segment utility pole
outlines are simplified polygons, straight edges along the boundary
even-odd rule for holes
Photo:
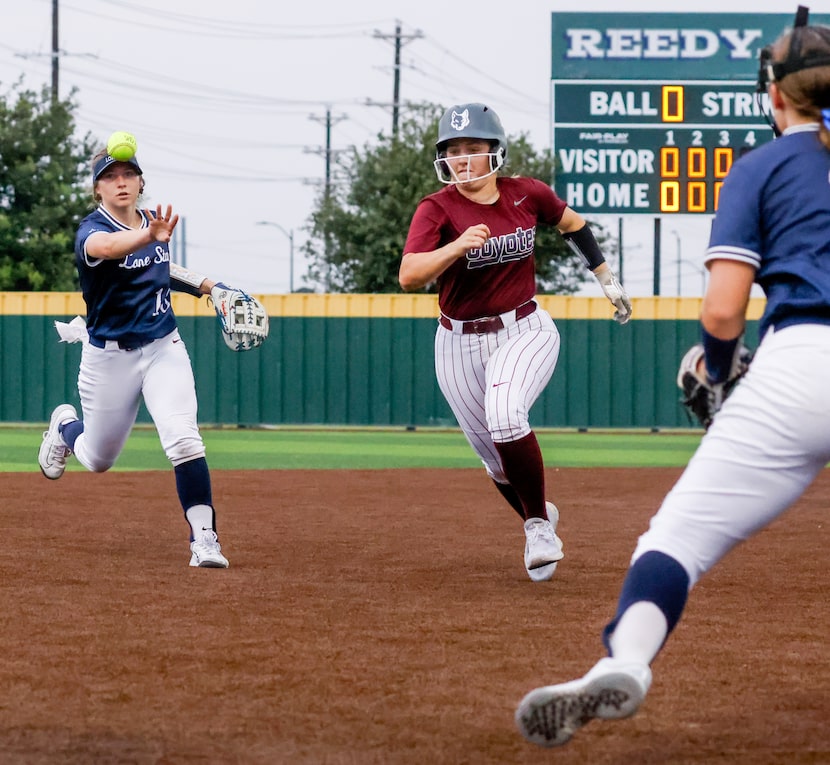
[[[333,116],[331,112],[331,108],[327,106],[325,116],[322,118],[316,115],[310,115],[309,119],[319,122],[323,122],[325,126],[325,147],[322,149],[318,148],[314,149],[306,147],[304,151],[323,155],[325,160],[325,183],[324,190],[325,198],[328,199],[330,195],[331,181],[331,169],[332,159],[340,150],[333,150],[331,146],[331,132],[333,125],[342,120],[346,119],[346,115]]]
[[[323,204],[323,209],[328,210],[331,194],[331,170],[332,158],[340,151],[331,149],[331,130],[334,123],[347,118],[344,114],[333,118],[331,108],[327,106],[325,117],[322,119],[315,115],[310,115],[310,119],[317,121],[324,121],[326,134],[325,149],[313,149],[305,146],[304,151],[312,153],[323,154],[325,161],[325,174]],[[325,289],[329,291],[331,283],[331,262],[330,258],[331,246],[331,235],[327,232],[324,236],[324,246],[326,266]]]
[[[401,48],[406,43],[423,37],[421,30],[416,30],[413,34],[403,35],[400,21],[396,19],[395,35],[384,34],[377,30],[373,33],[373,37],[377,39],[394,39],[394,45],[393,99],[392,104],[392,133],[393,139],[397,138],[399,123],[400,99]]]
[[[53,105],[57,104],[59,97],[59,45],[58,22],[59,0],[52,0],[52,53],[51,70],[52,76],[51,95]]]
[[[71,55],[80,55],[88,58],[97,59],[98,57],[93,54],[69,54],[65,51],[61,51],[59,44],[59,0],[51,0],[52,4],[52,33],[51,50],[49,54],[51,62],[51,96],[52,106],[55,106],[59,99],[59,61],[62,56]],[[33,53],[14,53],[15,56],[25,59],[34,58],[43,58],[48,54],[42,53]]]

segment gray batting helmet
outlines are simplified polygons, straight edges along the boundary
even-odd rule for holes
[[[452,182],[446,163],[442,161],[446,156],[446,144],[452,139],[461,137],[482,139],[490,142],[493,148],[490,157],[490,165],[491,173],[497,171],[505,162],[507,151],[507,142],[506,135],[498,115],[487,105],[479,103],[468,103],[453,106],[447,109],[439,120],[435,166],[440,180],[445,183]]]

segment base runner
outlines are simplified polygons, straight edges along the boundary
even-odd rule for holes
[[[421,200],[412,219],[400,267],[399,282],[407,292],[438,281],[440,314],[435,340],[435,367],[439,386],[466,437],[500,493],[525,522],[525,567],[532,581],[550,580],[564,552],[556,531],[558,508],[546,499],[543,458],[528,419],[530,409],[553,375],[560,348],[560,336],[551,316],[534,301],[536,286],[534,243],[537,224],[556,227],[593,272],[616,309],[615,319],[624,324],[631,316],[631,303],[603,256],[593,234],[583,218],[559,199],[548,184],[531,178],[498,176],[507,156],[507,140],[499,118],[491,108],[478,102],[451,106],[439,120],[435,170],[445,188]]]

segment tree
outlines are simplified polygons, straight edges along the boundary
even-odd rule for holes
[[[382,134],[377,137],[377,145],[351,149],[338,159],[335,183],[323,193],[311,217],[310,236],[304,247],[309,264],[309,278],[332,292],[368,293],[400,292],[397,275],[411,217],[420,199],[440,188],[433,166],[438,120],[443,110],[435,105],[424,105],[415,108],[400,126],[397,140]],[[539,293],[573,294],[589,273],[554,228],[540,227],[536,235],[536,255]],[[508,161],[504,169],[510,173],[531,176],[553,183],[554,162],[549,149],[537,154],[523,134],[508,138]],[[601,243],[608,238],[605,232],[594,223],[592,227]],[[434,283],[425,290],[436,291]]]
[[[95,150],[89,138],[79,141],[74,138],[74,102],[70,99],[53,103],[50,90],[45,86],[40,93],[22,89],[19,83],[0,95],[0,290],[64,291],[77,290],[78,284],[73,254],[75,232],[79,221],[88,210],[91,198],[84,186],[88,171],[88,159]]]

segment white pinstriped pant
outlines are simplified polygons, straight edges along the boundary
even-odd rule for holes
[[[538,306],[536,311],[496,332],[481,334],[464,334],[438,326],[435,339],[435,367],[438,384],[470,445],[482,461],[489,476],[500,483],[507,482],[494,442],[509,442],[521,439],[530,433],[529,411],[553,375],[559,355],[560,339],[558,329],[549,314]]]

